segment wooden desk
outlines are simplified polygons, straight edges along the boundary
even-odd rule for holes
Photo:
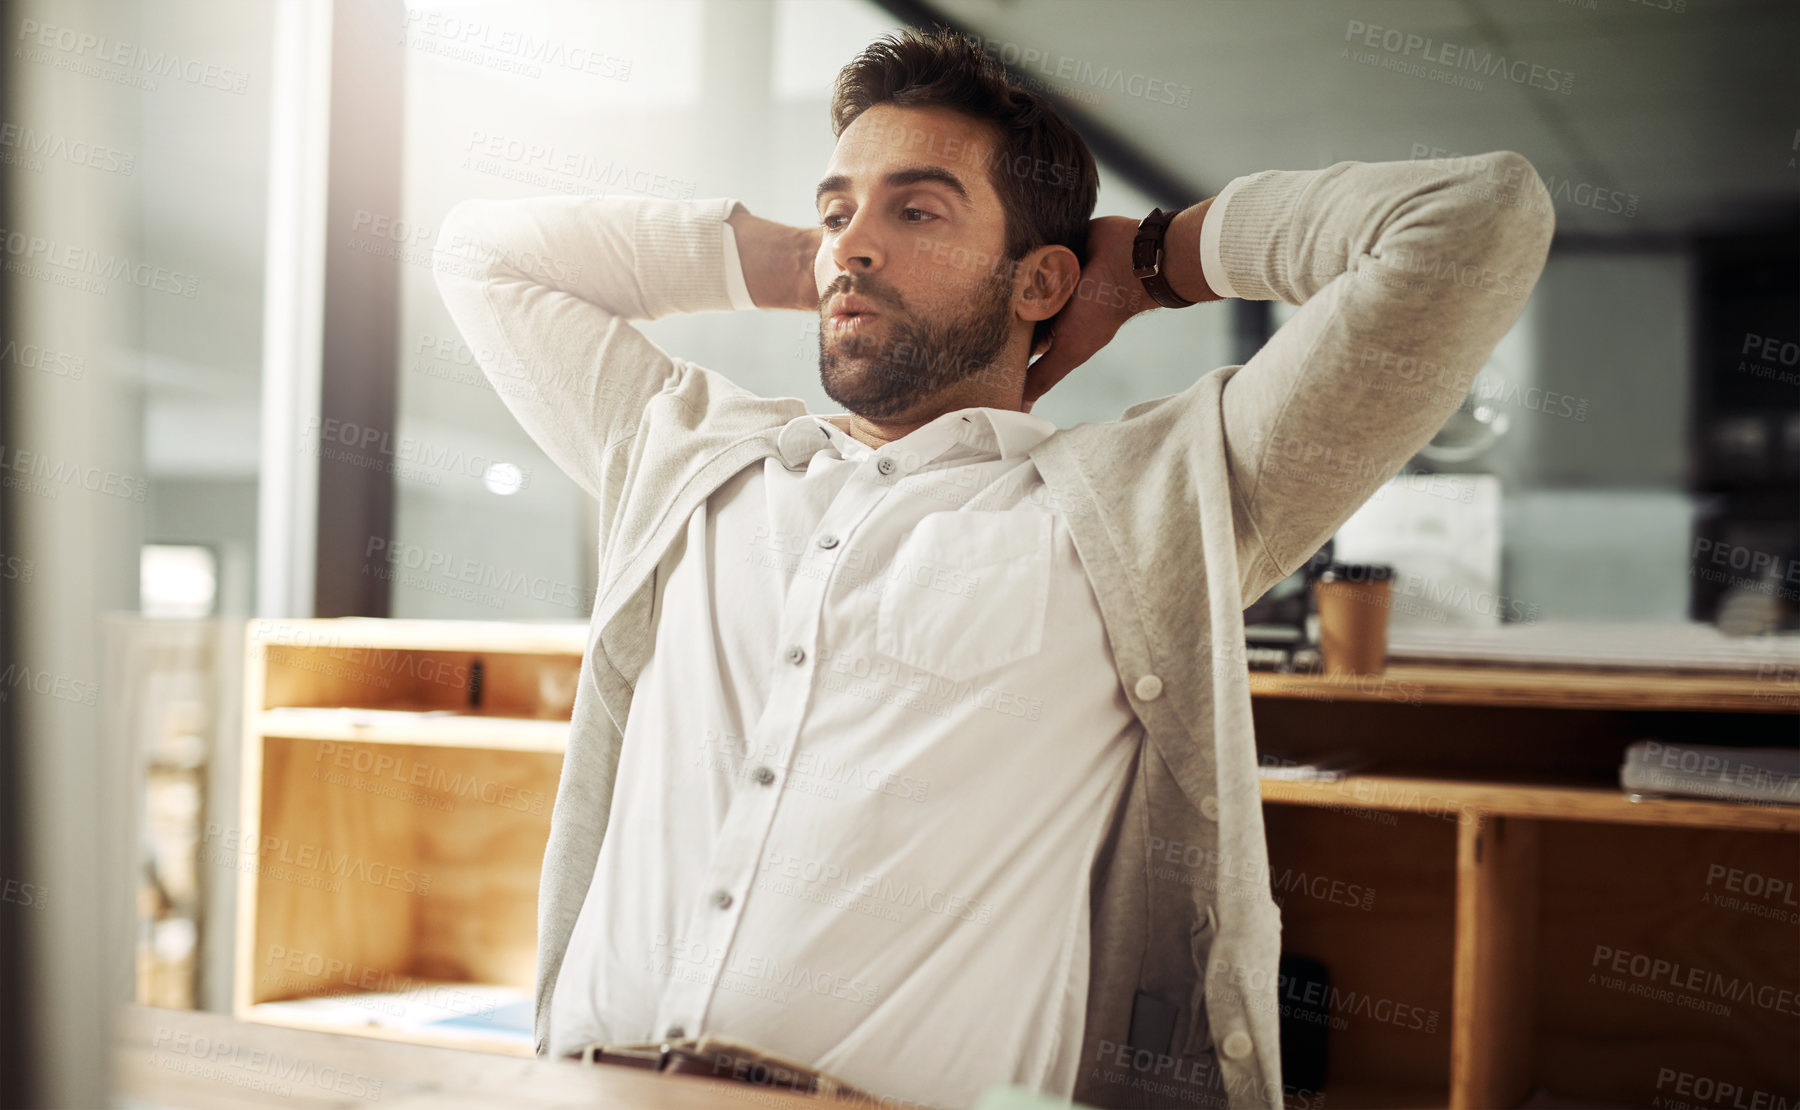
[[[594,1106],[630,1110],[696,1110],[724,1106],[758,1107],[762,1110],[810,1110],[836,1104],[837,1100],[755,1088],[745,1084],[690,1075],[662,1075],[634,1069],[525,1058],[294,1029],[206,1013],[126,1005],[115,1019],[113,1091],[137,1105],[227,1110],[243,1107],[289,1108],[294,1105],[377,1106],[389,1110],[420,1107],[457,1108]]]

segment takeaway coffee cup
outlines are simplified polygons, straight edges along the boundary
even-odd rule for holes
[[[1320,647],[1325,675],[1380,674],[1385,666],[1387,621],[1391,602],[1393,568],[1387,565],[1332,562],[1318,576],[1314,588],[1319,620]]]

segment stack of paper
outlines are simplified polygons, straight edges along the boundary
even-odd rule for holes
[[[1628,747],[1621,769],[1621,785],[1636,794],[1697,797],[1757,803],[1800,804],[1800,748],[1732,748],[1703,745],[1680,745],[1645,739]]]
[[[306,1023],[335,1027],[370,1026],[399,1031],[426,1032],[441,1036],[486,1040],[512,1040],[532,1044],[532,1009],[527,992],[514,987],[481,984],[415,981],[405,991],[333,993],[306,998],[264,1003],[257,1008],[260,1014]]]

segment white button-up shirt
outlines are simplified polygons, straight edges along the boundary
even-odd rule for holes
[[[655,650],[636,683],[607,831],[552,997],[553,1053],[593,1044],[719,1033],[812,1065],[873,1092],[940,1106],[967,1106],[991,1083],[1010,1082],[1068,1097],[1079,1069],[1089,966],[1089,873],[1144,736],[1120,685],[1095,598],[1065,525],[1026,451],[1056,429],[1046,420],[1016,411],[974,407],[949,413],[877,450],[848,436],[845,417],[799,416],[780,430],[780,453],[732,477],[695,514],[656,572]]]

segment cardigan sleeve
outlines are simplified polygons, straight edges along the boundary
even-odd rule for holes
[[[648,401],[672,382],[682,366],[630,323],[681,312],[728,311],[740,305],[741,271],[735,289],[726,264],[737,262],[725,222],[738,205],[730,198],[687,200],[560,197],[464,201],[451,210],[439,232],[433,260],[437,284],[450,314],[503,403],[547,456],[589,494],[605,502],[605,490],[619,486],[607,469],[623,465]]]
[[[1506,151],[1469,158],[1373,163],[1344,162],[1316,171],[1268,171],[1232,181],[1202,230],[1202,257],[1235,297],[1285,301],[1300,308],[1222,388],[1223,418],[1241,582],[1246,605],[1309,558],[1345,520],[1429,440],[1457,409],[1498,341],[1513,324],[1544,265],[1555,224],[1549,193],[1526,158]]]

